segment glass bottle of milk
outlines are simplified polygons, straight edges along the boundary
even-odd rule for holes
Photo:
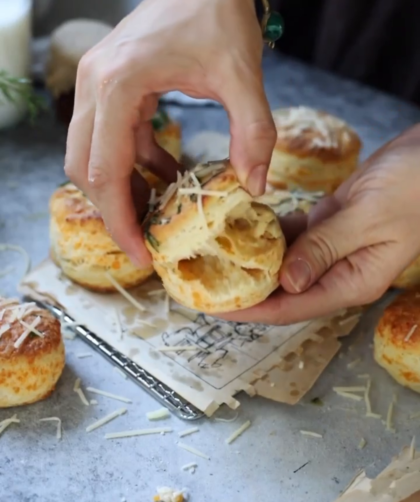
[[[0,0],[0,71],[5,71],[9,75],[15,77],[28,78],[30,69],[31,14],[31,0]],[[16,102],[11,103],[3,94],[0,88],[0,129],[12,126],[16,124],[23,118],[27,111],[26,102],[17,94],[13,94]]]

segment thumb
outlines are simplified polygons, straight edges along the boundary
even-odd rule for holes
[[[230,158],[235,169],[239,180],[244,187],[254,196],[262,195],[265,191],[267,173],[277,135],[272,115],[263,86],[261,73],[259,69],[256,74],[241,76],[237,74],[229,79],[229,83],[224,90],[218,92],[223,103],[229,115],[231,140],[230,149]]]
[[[363,248],[376,243],[376,232],[360,205],[345,207],[332,215],[315,223],[295,241],[288,251],[281,270],[280,283],[288,293],[300,293],[307,290],[337,262]]]

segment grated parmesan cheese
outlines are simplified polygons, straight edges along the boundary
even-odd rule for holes
[[[14,344],[14,348],[19,348],[25,340],[39,323],[41,320],[40,316],[36,317],[32,323],[28,325],[20,336],[15,342]]]
[[[89,406],[89,403],[82,389],[81,388],[77,388],[75,392],[77,393],[81,401],[84,405]]]
[[[367,412],[365,416],[369,418],[382,419],[382,415],[378,414],[379,413]]]
[[[87,387],[86,390],[92,393],[104,396],[113,399],[127,403],[133,403],[130,399],[117,395],[104,391],[91,387]]]
[[[355,314],[353,315],[348,317],[344,319],[340,320],[338,324],[340,325],[344,325],[356,319],[359,319],[361,316],[361,314]]]
[[[387,416],[386,421],[386,430],[391,432],[395,432],[395,429],[391,426],[393,426],[393,416],[395,404],[395,399],[393,398],[388,408]]]
[[[199,431],[199,429],[198,427],[194,427],[180,432],[178,433],[180,438],[190,435]]]
[[[416,330],[418,326],[416,323],[410,330],[404,339],[405,342],[408,342],[411,338]]]
[[[251,425],[251,421],[248,420],[231,435],[226,441],[227,444],[231,444],[233,442],[248,429]]]
[[[196,463],[188,463],[190,464],[186,464],[180,468],[184,471],[186,471],[191,469],[195,469],[194,470],[198,467]]]
[[[237,411],[236,413],[233,417],[228,419],[226,418],[219,417],[215,417],[214,420],[220,422],[224,422],[228,423],[236,421],[239,415],[239,414]]]
[[[0,339],[1,337],[1,336],[9,330],[11,326],[9,325],[11,324],[5,323],[4,325],[0,326]]]
[[[109,281],[121,295],[125,298],[135,307],[141,312],[145,312],[146,308],[141,304],[129,293],[125,290],[111,274],[107,271],[105,271],[105,274]]]
[[[370,396],[371,384],[372,382],[370,377],[369,377],[364,395],[364,399],[366,407],[366,415],[368,415],[372,413],[371,403]]]
[[[415,459],[416,451],[416,447],[415,449],[416,443],[416,438],[417,437],[413,436],[412,441],[410,447],[410,459],[413,460]]]
[[[81,401],[84,405],[89,406],[89,403],[84,394],[83,391],[80,386],[81,382],[81,379],[79,378],[78,377],[75,381],[73,388],[73,391],[78,394],[79,397]]]
[[[80,388],[81,380],[80,378],[77,378],[75,381],[73,388],[73,390],[75,393],[77,389]]]
[[[147,413],[146,416],[149,421],[153,421],[158,420],[170,418],[170,413],[167,408],[163,408],[150,412]]]
[[[86,432],[90,432],[104,425],[127,412],[127,408],[121,408],[107,415],[101,419],[98,420],[86,428]]]
[[[160,428],[142,429],[129,431],[125,431],[105,434],[105,439],[118,439],[131,437],[148,435],[172,433],[174,429],[166,427],[167,428]]]
[[[81,354],[76,354],[77,359],[78,358],[82,358],[80,359],[85,358],[92,357],[92,354],[90,353],[79,353]]]
[[[350,369],[352,369],[358,365],[362,360],[363,359],[359,358],[347,364],[347,368]]]
[[[303,430],[300,430],[300,434],[306,436],[317,438],[322,438],[324,437],[320,434],[315,432]]]
[[[146,294],[149,296],[153,296],[157,295],[166,294],[166,290],[163,288],[159,289],[158,289],[150,291]]]
[[[19,424],[21,420],[17,419],[17,415],[16,414],[11,417],[11,418],[0,421],[0,437],[4,431],[13,423],[15,423]]]
[[[149,200],[149,210],[152,210],[154,207],[156,203],[156,189],[152,187]]]
[[[364,386],[351,386],[345,387],[333,387],[333,391],[338,392],[364,392],[366,391],[366,387]]]
[[[362,437],[358,446],[358,448],[359,450],[364,449],[367,444],[366,440],[363,438]]]
[[[349,392],[339,391],[340,392],[336,392],[339,396],[357,401],[362,401],[363,398],[360,396],[356,394],[353,394]]]
[[[62,437],[62,423],[60,418],[58,417],[50,417],[46,418],[43,418],[38,421],[42,422],[46,422],[53,421],[57,422],[57,426],[56,437],[59,441]]]
[[[179,443],[178,441],[177,446],[195,455],[205,459],[207,460],[211,460],[209,456],[194,448],[190,446],[180,442]]]

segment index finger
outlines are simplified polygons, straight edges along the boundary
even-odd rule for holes
[[[146,248],[133,201],[130,182],[135,162],[136,151],[135,130],[138,124],[139,116],[138,111],[133,103],[126,94],[116,89],[106,94],[106,98],[100,97],[97,104],[89,163],[87,195],[95,204],[101,213],[107,228],[113,239],[135,264],[141,267],[147,266],[151,260],[150,255]]]

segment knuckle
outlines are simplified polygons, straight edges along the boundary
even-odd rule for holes
[[[253,139],[257,141],[264,141],[273,146],[274,146],[277,138],[277,134],[275,126],[272,120],[266,119],[268,120],[262,120],[251,123],[248,127],[249,132]]]
[[[329,269],[332,265],[338,261],[338,253],[334,246],[330,241],[327,235],[326,235],[320,230],[314,232],[309,232],[308,237],[307,235],[308,241],[307,246],[310,251],[312,257],[316,264],[321,270],[325,271]]]
[[[91,50],[83,55],[78,65],[77,72],[78,77],[82,80],[86,79],[88,77],[92,74],[93,70],[96,60],[96,56],[94,50]]]
[[[89,168],[88,187],[93,190],[100,190],[104,188],[109,182],[109,177],[105,171],[99,167],[96,163],[94,164],[90,163]]]
[[[79,171],[74,163],[69,161],[66,159],[64,166],[64,172],[67,177],[74,183],[77,184],[78,181],[80,176]]]

